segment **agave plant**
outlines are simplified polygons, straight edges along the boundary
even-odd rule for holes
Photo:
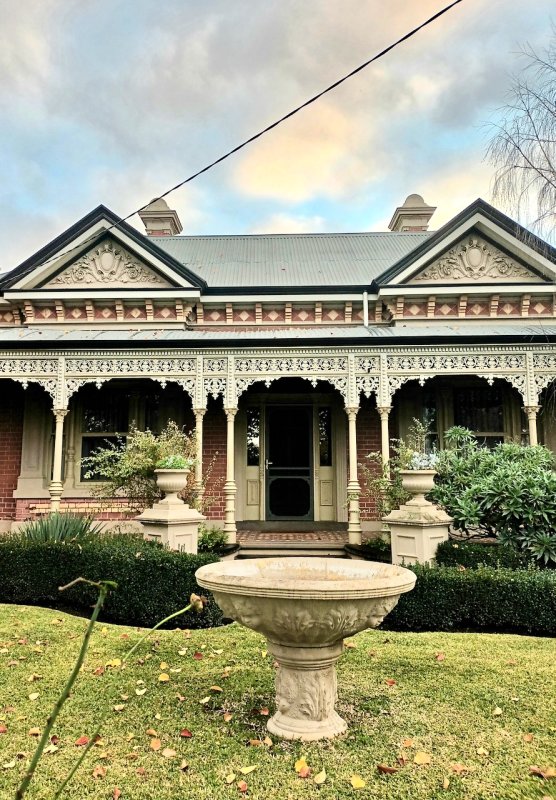
[[[24,523],[19,530],[20,535],[31,541],[40,542],[63,542],[88,539],[92,538],[100,533],[102,528],[102,523],[94,521],[92,517],[73,513],[67,513],[55,512],[32,521]]]

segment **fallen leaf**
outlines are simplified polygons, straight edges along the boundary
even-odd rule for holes
[[[138,767],[136,770],[136,774],[140,776],[144,776],[146,775],[146,771],[144,767]]]
[[[169,669],[169,665],[165,662],[161,662],[159,667],[161,671],[165,671]]]
[[[414,742],[413,741],[411,738],[407,738],[402,741],[402,746],[408,748],[413,747]]]
[[[347,649],[355,649],[357,648],[357,644],[355,642],[351,641],[347,642],[344,642],[344,648]]]
[[[397,684],[397,681],[393,679],[386,679],[385,682],[388,686],[393,686]]]
[[[156,713],[155,715],[155,719],[160,720],[162,719],[162,717],[160,713]]]
[[[187,654],[187,648],[183,648],[179,650],[178,653],[181,656],[183,656]]]
[[[225,782],[229,785],[234,782],[234,781],[236,778],[236,774],[234,773],[229,773],[225,778]]]
[[[233,714],[229,712],[225,712],[223,716],[223,718],[224,722],[228,722],[233,718]]]
[[[1,765],[3,769],[9,769],[15,767],[16,763],[15,759],[5,763]]]
[[[294,767],[295,771],[298,772],[303,768],[307,766],[306,758],[302,757],[300,759],[296,760]]]
[[[182,729],[180,732],[180,737],[185,738],[191,738],[192,736],[192,734],[190,730],[188,729]]]
[[[546,767],[530,766],[530,774],[540,777],[546,780],[556,778],[556,768],[552,767]]]
[[[0,734],[4,734],[7,733],[8,728],[4,725],[0,725]]]
[[[161,673],[159,676],[158,681],[161,682],[166,682],[170,681],[170,676],[166,673]]]
[[[482,747],[479,747],[476,752],[477,752],[477,755],[482,756],[487,756],[489,755],[489,751],[486,749]]]
[[[193,654],[193,658],[197,660],[201,660],[203,657],[203,653],[197,651]]]
[[[100,778],[104,778],[106,775],[106,768],[100,765],[97,765],[93,768],[92,773],[92,777],[95,779]]]
[[[41,728],[37,727],[33,728],[31,728],[28,733],[28,735],[33,736],[40,736],[41,732]]]
[[[42,678],[42,675],[34,673],[33,673],[29,676],[28,681],[29,682],[33,682]]]
[[[267,747],[271,747],[273,746],[273,742],[271,738],[269,736],[265,736],[264,740],[263,738],[263,742]]]
[[[179,702],[184,702],[186,699],[186,697],[180,694],[177,694],[176,697],[177,698]]]
[[[378,764],[377,766],[377,770],[382,774],[394,774],[398,772],[398,768],[389,766],[385,764]]]
[[[469,768],[464,765],[460,763],[455,763],[450,765],[450,767],[451,771],[458,775],[460,775],[465,773],[469,771]]]
[[[418,751],[415,755],[413,760],[415,764],[420,765],[426,765],[431,763],[431,755],[423,751]]]
[[[248,789],[248,786],[246,782],[242,780],[237,783],[237,786],[238,790],[242,793],[246,793]]]
[[[118,704],[114,706],[113,709],[116,712],[120,712],[124,710],[125,708],[125,704]]]
[[[529,743],[533,741],[534,737],[535,736],[531,733],[528,733],[523,736],[523,741],[527,743]]]
[[[74,743],[75,746],[84,746],[88,744],[89,742],[89,737],[85,736],[80,736]]]
[[[259,714],[263,716],[268,716],[269,714],[269,709],[265,707],[259,709]]]
[[[210,695],[199,700],[199,702],[200,704],[205,705],[211,701]]]
[[[158,738],[152,738],[150,742],[150,746],[152,750],[157,751],[161,749],[162,744],[160,739]]]
[[[142,696],[146,693],[147,689],[145,688],[139,688],[135,689],[136,696]]]
[[[444,777],[442,784],[443,789],[448,789],[450,785],[450,781],[448,777]]]
[[[445,660],[445,654],[442,652],[437,652],[435,655],[435,660],[439,662],[441,662]]]
[[[503,710],[499,707],[496,707],[493,711],[493,716],[499,716],[503,714]]]
[[[170,748],[164,748],[162,751],[162,756],[166,758],[171,758],[177,755],[176,751]]]
[[[312,771],[310,767],[308,765],[304,765],[298,772],[298,777],[302,779],[306,779],[310,776]]]
[[[113,793],[112,796],[112,800],[119,800],[119,797],[120,799],[122,793],[120,789],[118,787],[114,787]]]
[[[28,695],[29,699],[29,700],[34,701],[38,699],[40,693],[36,692]]]
[[[323,770],[316,774],[313,779],[314,783],[318,785],[322,785],[326,780],[327,776],[324,767]]]
[[[186,771],[189,767],[189,765],[187,761],[186,760],[182,760],[180,764],[179,769],[182,771]]]
[[[244,775],[250,774],[252,772],[257,768],[256,765],[250,765],[252,766],[242,767],[239,770],[240,773]]]
[[[146,735],[156,737],[157,735],[157,731],[152,728],[150,728],[146,730]]]
[[[214,685],[210,687],[210,690],[214,692],[222,692],[223,690],[220,686],[216,685]]]
[[[43,752],[46,754],[52,754],[58,750],[59,748],[55,745],[51,743],[45,747]]]
[[[351,786],[355,789],[360,789],[365,787],[366,783],[359,775],[352,775],[350,779]]]
[[[264,745],[263,744],[262,740],[258,739],[250,739],[249,742],[250,746],[258,747],[262,747]]]

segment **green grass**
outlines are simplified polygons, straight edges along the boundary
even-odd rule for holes
[[[93,671],[122,656],[140,635],[137,629],[99,624],[83,672],[57,723],[58,751],[43,756],[28,796],[46,799],[81,751],[73,744],[78,737],[92,732],[104,703],[125,705],[121,712],[111,711],[99,745],[93,748],[65,796],[76,800],[112,798],[117,785],[123,800],[165,800],[238,798],[239,767],[257,766],[246,778],[250,798],[265,800],[360,798],[399,800],[522,800],[556,796],[556,780],[545,781],[529,775],[529,766],[556,766],[556,699],[555,686],[556,640],[506,635],[368,632],[357,636],[339,663],[339,712],[349,723],[349,733],[334,741],[306,745],[274,739],[272,747],[250,746],[249,739],[264,739],[266,717],[258,712],[266,706],[273,713],[274,669],[262,638],[235,625],[211,630],[158,632],[125,669],[107,667],[101,676]],[[37,742],[28,731],[42,725],[68,673],[87,620],[49,610],[18,606],[0,606],[0,724],[8,728],[0,737],[0,797],[11,799]],[[328,778],[322,787],[297,777],[293,764],[303,754],[315,773],[325,767]],[[177,751],[171,759],[149,747],[148,728],[155,729],[164,747]],[[377,763],[394,765],[401,754],[408,762],[394,775],[379,775]],[[412,762],[417,750],[431,754],[430,766],[418,766]],[[349,783],[354,773],[366,780],[365,788],[355,791]],[[170,682],[159,683],[160,662],[167,662]],[[95,765],[106,767],[106,777],[92,778]],[[463,763],[469,772],[457,776],[450,767]],[[229,787],[224,778],[233,771],[238,777]],[[193,738],[179,738],[182,728],[189,728]],[[135,689],[147,687],[145,695],[136,697]],[[212,684],[222,686],[222,693],[210,691]],[[447,790],[441,786],[445,776],[451,781]],[[183,759],[190,765],[184,772],[179,769]],[[28,699],[32,692],[40,692],[38,700]],[[225,723],[223,711],[234,715]],[[221,677],[226,666],[230,677]],[[476,753],[482,747],[489,755]]]

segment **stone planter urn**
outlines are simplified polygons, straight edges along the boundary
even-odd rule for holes
[[[190,469],[155,469],[156,483],[166,496],[136,518],[143,526],[146,538],[160,542],[171,549],[192,553],[197,553],[198,547],[198,532],[199,524],[206,519],[197,511],[191,508],[177,496],[187,486],[187,479]]]
[[[284,738],[308,741],[330,738],[346,732],[347,724],[335,711],[337,689],[335,665],[343,650],[343,639],[368,628],[376,628],[396,604],[401,594],[413,588],[417,576],[402,567],[372,562],[314,557],[285,557],[226,561],[201,567],[196,573],[197,582],[212,592],[224,615],[264,635],[268,641],[268,648],[278,665],[276,677],[276,712],[266,725],[271,733]]]
[[[383,520],[389,527],[392,547],[392,563],[397,564],[430,563],[435,557],[437,547],[443,541],[447,540],[449,535],[449,527],[453,519],[441,509],[426,499],[425,495],[433,489],[436,472],[433,468],[419,470],[401,470],[402,486],[413,496],[403,506],[390,512]]]
[[[436,470],[400,470],[400,474],[402,479],[402,485],[405,490],[413,495],[406,505],[432,505],[425,499],[425,495],[433,489],[434,485],[434,478],[436,474]]]
[[[181,491],[187,486],[187,477],[190,471],[189,469],[155,469],[155,473],[157,485],[165,495],[164,501],[160,501],[168,504],[172,504],[180,501],[177,495]]]

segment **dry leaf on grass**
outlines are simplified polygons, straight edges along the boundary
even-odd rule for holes
[[[313,782],[318,785],[322,785],[326,780],[327,776],[325,769],[323,767],[323,770],[316,774],[313,779]]]
[[[413,760],[415,764],[420,765],[427,765],[431,763],[431,755],[426,752],[422,751],[418,751],[415,755]]]
[[[382,774],[394,774],[398,772],[398,768],[396,767],[392,767],[385,764],[378,764],[377,766],[377,770]]]
[[[358,775],[352,775],[350,779],[351,786],[355,789],[361,789],[365,787],[366,786],[366,782]]]

